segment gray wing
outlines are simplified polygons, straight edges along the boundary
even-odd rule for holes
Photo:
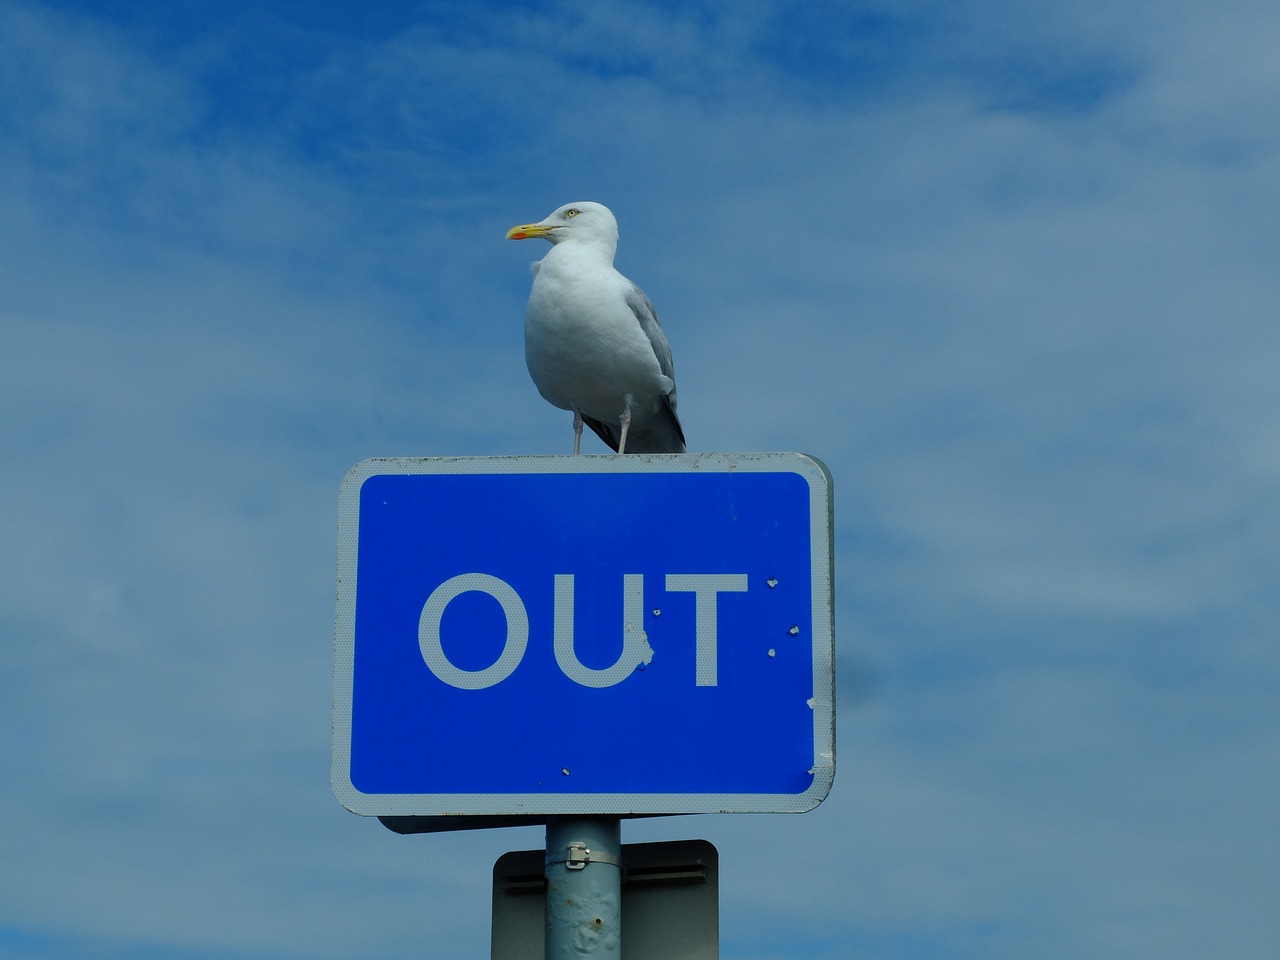
[[[675,407],[674,370],[672,351],[658,319],[655,309],[646,294],[635,283],[630,283],[626,291],[625,299],[648,339],[658,361],[662,373],[673,381],[673,388],[670,394],[672,406]]]
[[[673,382],[671,390],[657,401],[657,407],[641,422],[633,424],[629,432],[627,449],[629,453],[681,453],[686,451],[683,430],[677,415],[673,355],[654,308],[646,294],[635,283],[629,283],[625,293],[625,300],[649,341],[659,364],[660,371]],[[618,440],[614,427],[584,417],[584,421],[613,449],[617,450]]]

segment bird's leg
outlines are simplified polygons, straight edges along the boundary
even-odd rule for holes
[[[629,426],[632,418],[630,404],[627,402],[620,416],[620,436],[617,454],[624,454]]]
[[[580,445],[583,426],[583,421],[581,411],[575,406],[573,410],[574,444],[573,455],[580,455]]]

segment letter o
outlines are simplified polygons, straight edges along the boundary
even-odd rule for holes
[[[472,690],[487,688],[501,682],[513,672],[522,660],[527,647],[529,627],[527,611],[520,597],[508,583],[491,575],[480,573],[467,573],[450,578],[435,589],[424,604],[419,622],[419,643],[422,656],[427,666],[439,679],[456,688]],[[481,592],[492,596],[501,606],[506,620],[507,634],[502,653],[491,666],[477,671],[463,670],[451,662],[443,651],[440,630],[443,614],[448,604],[459,595],[467,592]]]

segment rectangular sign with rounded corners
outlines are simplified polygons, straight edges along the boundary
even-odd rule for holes
[[[561,815],[806,811],[826,798],[834,773],[834,720],[831,478],[819,460],[795,453],[372,459],[352,468],[340,493],[332,774],[335,796],[352,812],[370,816]]]

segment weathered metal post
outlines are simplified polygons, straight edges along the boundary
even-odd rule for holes
[[[621,957],[621,886],[622,866],[621,821],[617,818],[560,817],[547,822],[545,871],[546,883],[545,959],[552,960],[586,957],[616,960]]]

